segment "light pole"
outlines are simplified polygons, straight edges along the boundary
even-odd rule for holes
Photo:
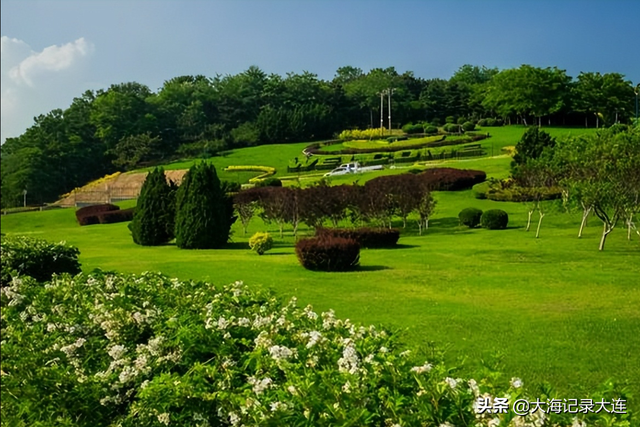
[[[640,91],[640,83],[638,83],[635,88],[634,93],[635,91],[635,124],[638,125],[639,109],[639,103],[638,99]]]
[[[394,88],[389,88],[384,91],[387,93],[388,97],[388,115],[389,133],[390,135],[392,130],[391,113],[391,97],[395,90]]]
[[[383,122],[383,99],[385,92],[386,91],[381,91],[380,94],[380,102],[381,100],[380,107],[380,127],[381,131],[384,127]]]

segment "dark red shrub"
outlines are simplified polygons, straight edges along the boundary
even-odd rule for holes
[[[335,228],[318,228],[316,231],[316,237],[321,238],[340,238],[351,239],[357,241],[361,247],[370,248],[386,248],[396,246],[401,232],[397,229],[377,228],[357,228],[353,229]]]
[[[435,168],[433,169],[427,169],[419,175],[432,191],[456,191],[468,189],[474,185],[486,181],[486,173],[482,171],[450,168]]]
[[[130,208],[128,209],[102,212],[96,215],[98,220],[100,224],[105,224],[123,222],[131,221],[133,218],[135,212],[135,208]]]
[[[337,237],[327,237],[317,238],[302,239],[296,243],[296,253],[300,263],[304,268],[315,271],[347,271],[356,269],[359,264],[359,258],[360,246],[358,242],[354,240]]]
[[[102,204],[98,205],[94,205],[83,207],[79,209],[75,212],[77,220],[81,226],[87,225],[96,224],[100,223],[98,216],[99,213],[107,212],[112,211],[116,211],[120,209],[118,206],[111,204]]]

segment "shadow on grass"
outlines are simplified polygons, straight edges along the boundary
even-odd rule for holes
[[[373,265],[367,265],[363,266],[361,265],[357,270],[353,270],[356,272],[371,271],[377,271],[388,270],[392,268],[387,266]]]
[[[244,242],[230,242],[226,244],[224,248],[227,249],[241,249],[248,250],[250,249],[248,243]]]
[[[421,247],[418,245],[399,244],[398,244],[393,247],[385,248],[379,248],[382,249],[409,249]]]

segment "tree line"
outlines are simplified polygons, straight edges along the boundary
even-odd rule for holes
[[[393,87],[392,104],[393,128],[408,123],[442,124],[451,118],[475,121],[484,118],[498,118],[507,123],[567,124],[594,126],[630,121],[633,115],[634,90],[631,83],[618,73],[582,73],[574,79],[558,68],[540,68],[527,65],[507,70],[464,65],[449,80],[417,78],[412,72],[398,73],[394,67],[373,69],[368,72],[349,66],[339,68],[332,80],[323,80],[311,73],[268,74],[254,66],[239,74],[213,77],[197,76],[181,76],[170,79],[156,92],[137,82],[115,84],[104,90],[88,91],[73,100],[68,108],[55,110],[34,118],[34,124],[18,137],[7,139],[1,150],[2,166],[2,207],[21,205],[24,190],[28,191],[28,202],[36,204],[54,201],[60,195],[101,176],[119,170],[128,170],[178,157],[207,157],[229,149],[254,145],[327,139],[344,129],[380,127],[381,91]],[[385,101],[383,114],[386,127],[387,105]]]

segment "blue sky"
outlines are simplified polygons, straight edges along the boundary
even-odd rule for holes
[[[503,68],[516,67],[524,63],[542,67],[557,66],[575,77],[581,71],[620,72],[636,84],[640,81],[640,0],[579,1],[491,0],[408,1],[368,0],[157,0],[153,1],[121,0],[100,1],[2,0],[0,7],[2,46],[2,139],[18,135],[33,123],[33,117],[56,108],[64,108],[85,90],[105,88],[114,83],[137,81],[157,90],[165,80],[181,75],[236,74],[255,64],[267,73],[313,72],[323,79],[331,79],[338,67],[348,65],[359,67],[366,71],[372,68],[394,66],[399,72],[410,71],[422,78],[448,78],[463,64]]]

